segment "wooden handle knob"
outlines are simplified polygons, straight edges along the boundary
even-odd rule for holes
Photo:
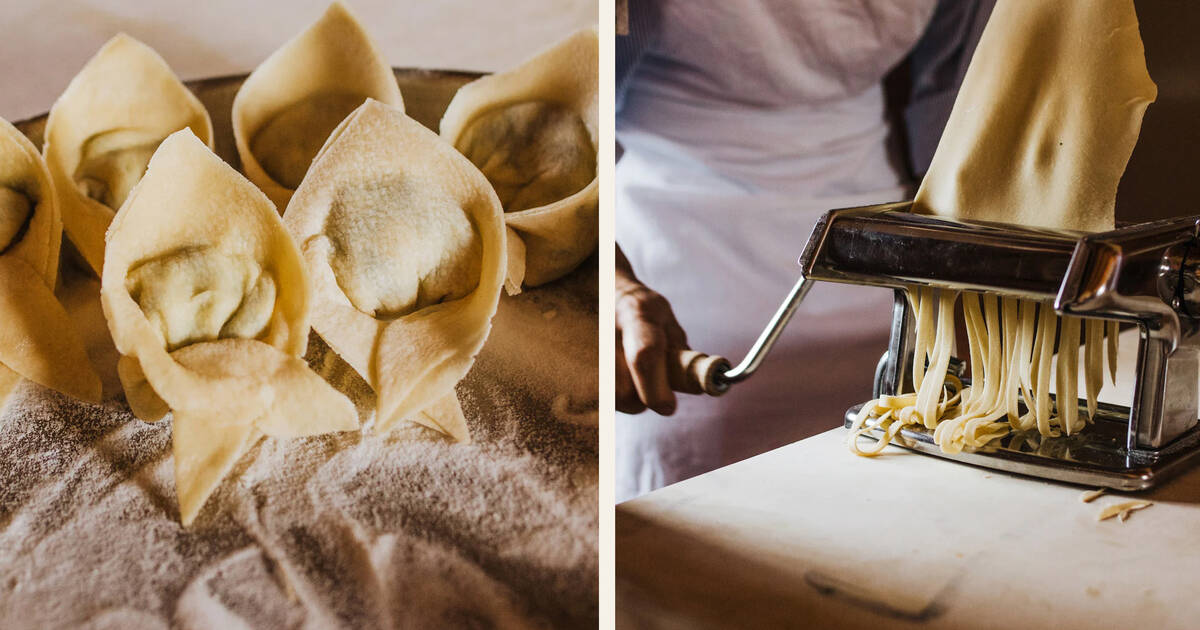
[[[719,396],[725,393],[729,387],[717,383],[716,374],[730,370],[730,364],[725,358],[715,355],[709,355],[691,350],[683,350],[678,353],[668,365],[669,382],[673,390],[691,394],[707,394],[713,396]]]

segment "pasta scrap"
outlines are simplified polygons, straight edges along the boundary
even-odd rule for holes
[[[1104,508],[1098,515],[1098,521],[1103,521],[1111,518],[1117,516],[1121,522],[1126,521],[1133,512],[1144,509],[1153,505],[1153,502],[1142,500],[1134,500],[1110,505]]]

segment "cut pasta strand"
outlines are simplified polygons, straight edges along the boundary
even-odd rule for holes
[[[1119,343],[1119,321],[1111,320],[1106,323],[1106,332],[1108,340],[1107,354],[1110,377],[1110,381],[1115,385],[1116,381],[1117,367],[1117,359]]]
[[[1084,353],[1085,359],[1085,380],[1088,420],[1090,424],[1093,420],[1097,409],[1099,392],[1103,385],[1103,372],[1101,362],[1101,354],[1103,347],[1103,338],[1105,330],[1105,322],[1100,320],[1087,320],[1086,325],[1086,336]]]
[[[1057,315],[1050,304],[984,294],[913,287],[906,292],[916,326],[912,370],[915,392],[896,396],[884,396],[866,404],[852,422],[848,443],[851,452],[864,456],[876,456],[908,426],[918,426],[933,432],[933,439],[944,453],[957,453],[966,448],[980,448],[1015,431],[1035,431],[1046,437],[1076,434],[1094,420],[1104,379],[1104,354],[1107,349],[1109,375],[1115,380],[1117,326],[1112,322]],[[955,345],[957,304],[960,300],[972,378],[969,388],[947,372]],[[1083,364],[1086,414],[1081,414],[1078,393],[1081,347],[1084,353]],[[874,445],[860,447],[860,438],[867,436],[880,438]],[[1052,405],[1050,384],[1053,375],[1057,395]]]

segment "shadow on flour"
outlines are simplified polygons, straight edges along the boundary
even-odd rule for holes
[[[27,381],[21,384],[0,420],[0,530],[6,528],[16,512],[33,501],[59,513],[77,512],[100,502],[126,479],[133,480],[157,508],[176,512],[174,498],[165,496],[164,488],[146,474],[170,454],[170,423],[148,424],[135,419],[121,399],[97,405],[78,401]],[[88,466],[94,459],[104,463],[101,467]]]

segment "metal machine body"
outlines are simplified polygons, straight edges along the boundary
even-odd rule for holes
[[[1147,489],[1200,459],[1200,250],[1200,216],[1128,226],[1096,235],[999,224],[960,221],[910,213],[910,202],[829,211],[817,224],[800,260],[801,277],[743,362],[715,376],[717,388],[725,389],[753,373],[815,280],[885,287],[896,289],[890,344],[877,370],[874,396],[912,391],[909,374],[914,344],[913,318],[903,288],[916,285],[959,291],[973,291],[1053,303],[1057,313],[1082,317],[1113,319],[1136,324],[1140,331],[1135,391],[1131,407],[1101,404],[1094,424],[1077,434],[1049,439],[1034,431],[1016,432],[985,447],[947,455],[933,442],[932,431],[917,426],[901,431],[900,444],[914,450],[999,470],[1067,482],[1126,490]],[[847,427],[862,404],[847,411]]]

